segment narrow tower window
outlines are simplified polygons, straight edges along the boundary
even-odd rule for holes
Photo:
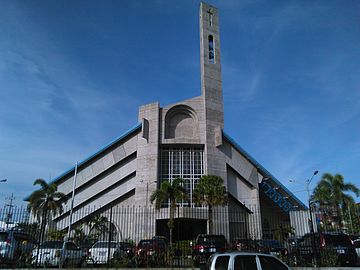
[[[215,58],[214,43],[213,36],[211,35],[208,36],[209,52],[209,62],[213,64],[215,63]]]

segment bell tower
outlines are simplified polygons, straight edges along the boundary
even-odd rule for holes
[[[223,100],[222,91],[221,64],[220,45],[219,23],[218,10],[214,7],[202,2],[200,3],[200,54],[201,76],[201,82],[202,94],[204,101],[206,118],[209,124],[214,127],[218,127],[222,129],[224,125]]]
[[[201,84],[205,123],[205,170],[208,175],[212,174],[220,176],[226,180],[226,169],[218,148],[222,146],[222,130],[224,126],[223,97],[222,92],[221,63],[220,46],[219,21],[218,10],[208,4],[201,2],[200,7],[200,55],[201,77]]]

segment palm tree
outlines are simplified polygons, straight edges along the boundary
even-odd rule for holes
[[[317,209],[321,211],[323,218],[322,226],[326,228],[332,224],[333,208],[334,207],[330,205],[331,197],[330,199],[331,193],[327,187],[323,185],[317,185],[313,192],[313,193],[310,197],[310,201],[314,203],[315,206],[316,204]]]
[[[63,213],[63,205],[67,200],[65,194],[57,191],[57,185],[54,183],[48,185],[44,179],[38,179],[34,181],[33,185],[40,185],[41,187],[40,189],[35,191],[30,195],[29,199],[28,210],[32,212],[36,216],[38,220],[41,220],[41,224],[40,241],[41,241],[42,235],[44,231],[47,220],[51,215],[55,215]]]
[[[213,175],[203,175],[200,179],[194,190],[193,198],[196,205],[206,205],[208,208],[208,214],[209,234],[213,234],[213,221],[212,212],[214,206],[226,205],[228,202],[228,198],[226,188],[225,188],[223,179],[221,177]]]
[[[343,218],[342,212],[343,208],[350,203],[353,203],[354,201],[351,195],[350,195],[345,192],[353,192],[358,198],[360,191],[354,184],[350,183],[345,183],[342,175],[338,174],[333,175],[329,173],[325,173],[320,181],[316,187],[313,194],[312,193],[311,199],[317,201],[321,207],[326,207],[324,206],[329,205],[337,212],[338,223],[341,228],[342,224]]]
[[[160,188],[156,190],[151,194],[150,199],[151,204],[155,201],[155,209],[159,209],[166,203],[170,202],[170,211],[168,225],[167,223],[169,229],[170,235],[169,239],[170,243],[170,247],[172,247],[172,234],[174,226],[174,216],[176,209],[177,205],[176,203],[181,200],[185,198],[185,190],[182,186],[184,181],[180,178],[174,178],[171,182],[167,181],[162,182]]]

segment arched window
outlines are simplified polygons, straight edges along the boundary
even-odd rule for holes
[[[209,52],[209,62],[213,64],[215,63],[215,49],[214,49],[215,47],[214,40],[212,35],[210,35],[208,36]]]

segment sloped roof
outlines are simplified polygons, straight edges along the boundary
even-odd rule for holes
[[[264,177],[268,177],[268,180],[272,182],[277,186],[294,201],[301,207],[304,209],[307,209],[307,206],[302,202],[289,190],[275,177],[266,169],[258,162],[246,151],[227,134],[223,131],[223,137],[237,150],[251,163],[253,164]]]
[[[109,149],[129,136],[141,130],[142,126],[142,124],[140,123],[130,129],[106,145],[102,147],[97,151],[78,163],[78,167],[79,167],[86,163],[95,159]],[[75,166],[73,166],[58,176],[50,180],[49,184],[55,183],[70,174],[73,174],[75,170]],[[30,197],[27,197],[23,200],[27,201]]]

